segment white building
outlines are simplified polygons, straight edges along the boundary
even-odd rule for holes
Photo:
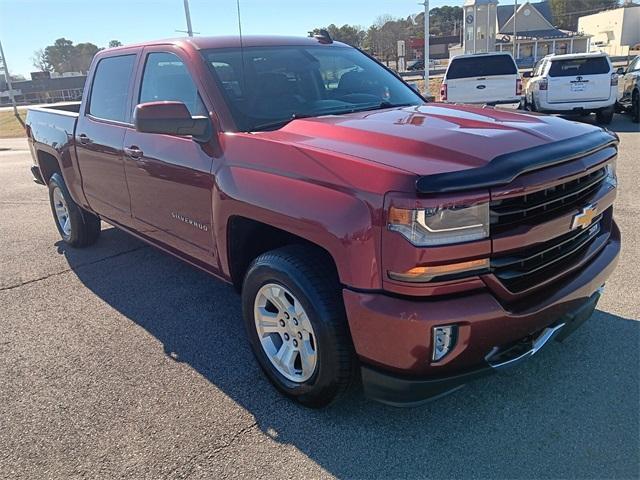
[[[592,36],[591,51],[603,51],[612,56],[627,56],[634,47],[640,45],[640,5],[628,4],[621,8],[603,11],[595,14],[580,17],[578,21],[578,31]]]
[[[477,53],[495,51],[508,51],[514,53],[517,62],[522,66],[532,65],[540,58],[548,54],[580,53],[589,51],[590,35],[557,29],[553,24],[552,12],[548,1],[535,2],[519,1],[515,13],[513,0],[504,5],[499,5],[498,0],[465,0],[463,5],[465,30],[463,45],[451,48],[450,56],[462,53]]]

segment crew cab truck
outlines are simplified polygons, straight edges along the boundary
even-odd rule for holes
[[[615,164],[618,138],[602,128],[550,117],[484,107],[430,104],[386,68],[358,50],[322,36],[311,38],[248,37],[190,38],[102,50],[94,57],[81,104],[28,110],[27,129],[35,180],[48,187],[54,221],[62,238],[73,247],[85,247],[97,241],[103,220],[237,287],[241,294],[246,334],[260,367],[279,390],[309,407],[320,407],[336,399],[358,377],[369,397],[394,405],[413,405],[454,390],[473,379],[516,364],[537,352],[552,338],[563,339],[591,315],[620,251],[620,234],[612,215],[616,186]]]
[[[618,86],[618,74],[614,71],[608,55],[602,52],[557,55],[553,54],[543,57],[525,77],[529,77],[525,92],[524,109],[546,113],[590,115],[595,112],[597,123],[609,125],[614,117]]]

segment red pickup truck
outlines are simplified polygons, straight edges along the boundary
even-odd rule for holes
[[[86,247],[99,239],[101,219],[233,285],[241,292],[245,330],[260,367],[280,391],[306,405],[318,408],[336,399],[355,379],[361,379],[367,396],[392,405],[412,405],[452,391],[471,380],[530,358],[552,338],[563,339],[592,314],[606,279],[614,269],[620,249],[620,233],[613,218],[618,138],[602,128],[553,117],[478,106],[428,103],[397,76],[363,52],[322,36],[315,38],[195,38],[155,42],[100,51],[93,61],[81,104],[30,109],[27,118],[28,139],[35,163],[31,170],[37,182],[48,186],[54,220],[63,239],[73,247]]]

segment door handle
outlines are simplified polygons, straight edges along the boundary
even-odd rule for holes
[[[143,151],[136,146],[129,146],[131,147],[126,147],[124,148],[124,152],[130,157],[134,159],[137,159],[142,157],[143,155]]]
[[[79,140],[81,144],[86,145],[87,145],[93,142],[91,140],[86,134],[83,133],[79,135]]]

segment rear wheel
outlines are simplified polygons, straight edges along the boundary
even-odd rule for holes
[[[354,378],[356,365],[343,304],[339,280],[328,255],[316,249],[304,246],[289,246],[262,254],[254,260],[245,277],[242,290],[242,301],[245,326],[254,355],[266,375],[276,388],[289,397],[309,407],[317,408],[325,406],[337,399],[347,388]]]
[[[596,119],[597,123],[607,125],[611,123],[613,119],[614,113],[614,107],[613,106],[597,111],[596,115]]]
[[[101,226],[99,217],[83,209],[73,201],[69,193],[63,178],[59,173],[54,173],[49,180],[49,197],[54,220],[57,228],[63,240],[70,245],[74,247],[85,247],[91,245],[96,242],[100,234]]]

